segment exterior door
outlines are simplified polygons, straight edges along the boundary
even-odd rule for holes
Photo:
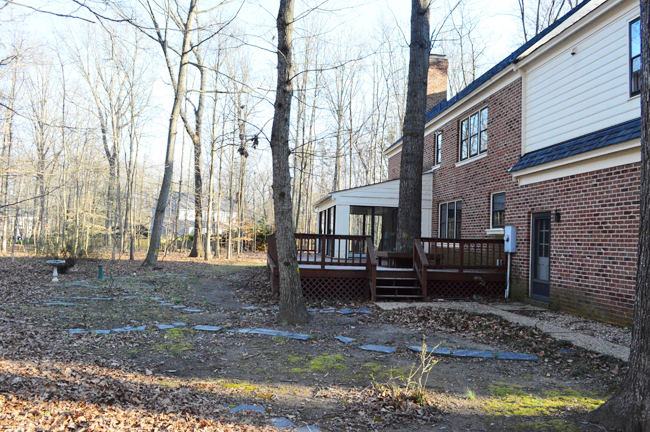
[[[549,213],[533,214],[532,227],[531,280],[531,292],[530,297],[537,300],[548,302],[550,295],[550,255],[551,233],[551,214]]]

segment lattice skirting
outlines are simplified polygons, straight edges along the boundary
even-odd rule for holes
[[[369,286],[368,279],[362,278],[301,278],[304,297],[312,299],[334,299],[357,300],[365,300],[369,299]]]
[[[303,294],[306,298],[318,300],[325,299],[358,300],[368,300],[370,296],[368,279],[362,278],[305,278],[301,278]],[[274,296],[279,296],[279,275],[270,272],[271,287]]]
[[[427,296],[435,298],[467,298],[475,295],[479,295],[485,297],[492,297],[503,296],[506,289],[505,282],[488,282],[481,279],[470,281],[428,281],[428,285]]]

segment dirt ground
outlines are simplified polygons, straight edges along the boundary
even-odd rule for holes
[[[158,270],[143,269],[140,262],[102,260],[106,281],[97,281],[97,260],[82,260],[55,284],[51,284],[51,269],[39,258],[0,259],[0,430],[271,430],[269,418],[286,417],[298,426],[315,425],[322,430],[463,431],[604,431],[587,421],[584,414],[601,404],[615,389],[626,368],[625,364],[557,341],[536,330],[513,325],[494,316],[476,315],[461,311],[402,310],[350,315],[316,312],[308,325],[291,328],[276,324],[273,299],[267,286],[264,255],[248,255],[230,262],[208,263],[168,255]],[[541,359],[535,362],[447,357],[436,357],[423,393],[406,392],[407,383],[424,382],[418,372],[408,379],[420,360],[408,347],[422,345],[535,354]],[[313,335],[308,341],[227,331],[248,328],[266,328]],[[145,331],[69,334],[68,329],[104,330],[145,325]],[[357,348],[365,343],[397,347],[393,354],[378,354]],[[368,303],[310,303],[309,308],[374,307]],[[230,409],[242,403],[265,407],[266,413],[243,412],[231,414]],[[194,325],[221,326],[218,332],[191,330]],[[154,324],[186,323],[171,330],[158,330]],[[357,339],[346,346],[333,336],[344,336]],[[202,310],[191,314],[179,306]],[[262,309],[246,310],[243,306],[258,306]]]

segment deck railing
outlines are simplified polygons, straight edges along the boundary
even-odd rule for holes
[[[430,238],[415,239],[416,243],[420,240],[423,250],[429,259],[431,269],[455,269],[461,272],[468,269],[477,270],[497,270],[501,271],[505,270],[505,257],[503,240],[491,239],[452,239]]]
[[[378,258],[371,238],[367,236],[329,235],[295,233],[295,237],[298,254],[298,264],[307,265],[318,265],[322,270],[327,266],[352,266],[363,267],[366,271],[369,282],[371,299],[374,301],[376,294],[376,287]],[[268,238],[268,255],[276,266],[278,262],[276,236],[272,233]]]
[[[323,269],[326,265],[347,266],[360,266],[365,267],[367,259],[367,251],[366,236],[336,235],[328,235],[296,233],[295,235],[298,252],[298,263],[303,264],[320,265]]]

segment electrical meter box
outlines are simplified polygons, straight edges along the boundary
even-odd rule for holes
[[[504,252],[509,253],[516,253],[516,227],[512,226],[505,226],[504,231]]]

